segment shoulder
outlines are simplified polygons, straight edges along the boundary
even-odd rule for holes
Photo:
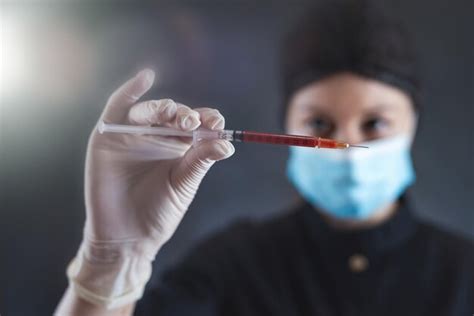
[[[283,241],[291,239],[290,235],[299,230],[287,228],[297,222],[298,212],[290,212],[262,220],[255,220],[243,219],[235,222],[204,240],[200,242],[176,264],[161,276],[162,282],[174,288],[178,288],[188,293],[210,293],[225,292],[229,284],[236,285],[247,282],[252,282],[248,278],[255,274],[262,275],[269,267],[268,263],[277,264],[282,253],[288,251]],[[290,241],[285,241],[288,246]]]
[[[426,275],[431,288],[441,293],[445,301],[450,300],[472,304],[472,298],[474,294],[474,242],[458,234],[432,224],[424,223],[419,226],[418,240],[416,256],[425,264],[420,272]],[[469,305],[471,309],[474,306]]]
[[[144,308],[149,308],[154,311],[165,309],[170,305],[177,306],[209,307],[214,308],[216,300],[233,301],[240,290],[255,282],[256,278],[262,282],[267,282],[264,276],[269,269],[269,264],[277,264],[282,260],[278,259],[279,254],[286,251],[281,241],[287,239],[298,230],[293,229],[294,225],[298,225],[299,212],[295,210],[279,214],[270,218],[259,220],[242,219],[234,222],[223,229],[200,242],[177,263],[163,273],[148,292],[144,303],[139,304]],[[161,297],[161,303],[157,306],[157,297]],[[176,314],[190,314],[185,312]]]
[[[181,260],[180,269],[185,268],[202,271],[206,270],[215,273],[230,271],[235,271],[241,268],[249,267],[256,268],[256,263],[266,261],[279,252],[284,251],[285,244],[289,244],[293,240],[300,230],[297,228],[300,223],[300,215],[297,209],[283,212],[271,217],[263,219],[241,219],[232,223],[201,241]]]
[[[264,219],[241,219],[233,222],[204,240],[197,245],[192,253],[198,253],[203,251],[207,253],[211,252],[242,251],[249,250],[272,242],[276,239],[282,239],[289,238],[295,231],[295,226],[300,225],[298,210],[292,210],[280,213]]]
[[[474,241],[457,233],[455,233],[431,223],[422,222],[419,226],[419,233],[426,247],[434,252],[446,262],[454,265],[459,268],[463,266],[469,269],[474,275]]]

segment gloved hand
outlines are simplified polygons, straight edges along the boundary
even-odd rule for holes
[[[112,308],[130,303],[141,297],[145,285],[151,274],[151,263],[161,246],[171,237],[192,201],[203,178],[215,161],[227,158],[233,154],[234,148],[230,142],[223,140],[204,141],[192,146],[189,139],[155,136],[116,134],[99,134],[95,128],[90,137],[87,152],[85,175],[86,220],[83,240],[77,255],[70,265],[67,272],[71,286],[77,295],[90,302]],[[189,131],[201,126],[211,129],[224,129],[224,117],[216,110],[208,108],[191,109],[168,99],[135,103],[153,84],[155,74],[150,70],[144,70],[121,87],[110,97],[100,119],[108,123],[122,123],[142,125],[161,125]]]

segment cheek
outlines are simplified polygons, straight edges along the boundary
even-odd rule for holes
[[[297,131],[301,131],[304,127],[303,119],[301,114],[294,110],[294,109],[290,108],[287,112],[286,114],[285,121],[285,132],[289,134],[294,134],[299,132]]]
[[[292,117],[287,120],[286,131],[287,134],[310,135],[312,134],[312,130],[307,120],[303,117],[293,116],[295,117]]]
[[[397,121],[397,125],[396,123],[398,133],[414,133],[417,123],[417,118],[415,113],[411,112],[401,117]]]
[[[381,113],[379,117],[387,122],[386,127],[380,130],[381,137],[394,136],[400,134],[411,134],[414,132],[416,125],[416,114],[412,108],[410,104],[403,104],[398,107],[393,109],[387,113]]]
[[[294,123],[291,116],[287,114],[284,119],[284,128],[286,133],[289,133],[294,127]]]
[[[396,109],[392,115],[395,129],[397,133],[412,133],[415,131],[417,123],[417,114],[411,101],[405,99],[405,102],[399,101],[397,105]]]

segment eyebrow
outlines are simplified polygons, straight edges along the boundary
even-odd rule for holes
[[[386,103],[378,103],[373,107],[375,108],[379,109],[377,108],[384,109],[392,107]]]
[[[384,103],[379,103],[374,106],[365,110],[370,111],[389,111],[393,109],[394,107],[392,105]]]
[[[324,108],[324,106],[320,104],[312,103],[306,103],[299,106],[304,110],[314,112],[315,109]]]
[[[392,108],[394,107],[386,103],[378,103],[372,107],[364,109],[369,111],[374,110],[380,110],[382,111],[394,109]],[[306,111],[309,111],[314,112],[315,109],[320,109],[326,107],[322,105],[314,103],[306,103],[302,105],[301,104],[301,108]]]

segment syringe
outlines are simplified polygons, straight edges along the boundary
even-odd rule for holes
[[[105,132],[148,135],[170,136],[181,137],[193,137],[193,143],[203,140],[222,139],[230,141],[243,142],[248,142],[285,145],[290,146],[298,146],[320,148],[345,149],[350,147],[369,148],[365,146],[355,145],[319,137],[283,134],[263,133],[259,132],[235,130],[212,130],[201,128],[191,131],[183,131],[167,127],[139,126],[131,125],[111,124],[101,121],[98,125],[98,130],[101,134]]]

